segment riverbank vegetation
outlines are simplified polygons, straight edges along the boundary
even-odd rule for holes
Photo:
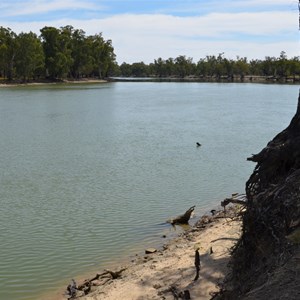
[[[278,57],[267,57],[263,60],[254,59],[249,61],[246,57],[238,57],[235,59],[227,59],[222,52],[219,56],[210,55],[200,59],[197,63],[194,63],[192,58],[188,58],[185,56],[179,56],[175,58],[170,58],[166,60],[159,58],[154,60],[154,63],[147,65],[142,62],[130,64],[124,63],[120,65],[119,70],[120,75],[126,77],[150,77],[154,76],[160,78],[182,78],[209,80],[227,80],[231,81],[236,80],[261,80],[284,81],[299,81],[300,75],[300,57],[288,58],[283,50]]]
[[[101,33],[87,36],[83,30],[74,28],[70,25],[59,28],[51,27],[42,28],[39,36],[33,32],[16,34],[9,28],[0,27],[0,79],[5,82],[56,81],[67,79],[79,80],[85,78],[132,77],[149,77],[160,80],[164,78],[171,80],[191,80],[218,81],[222,80],[231,81],[266,81],[294,82],[300,80],[300,56],[289,58],[283,50],[278,57],[272,57],[266,56],[264,60],[255,59],[249,60],[245,57],[237,57],[233,59],[226,58],[223,52],[217,55],[208,55],[195,63],[192,58],[181,55],[175,58],[164,59],[160,58],[154,59],[153,63],[136,62],[131,64],[124,62],[118,66],[111,39],[105,40]]]
[[[48,80],[53,81],[68,78],[80,79],[86,77],[94,77],[103,78],[109,76],[112,69],[115,63],[115,55],[111,40],[105,40],[101,33],[90,36],[86,36],[84,31],[79,29],[74,29],[71,25],[59,28],[51,27],[45,27],[40,30],[41,33],[39,37],[33,32],[16,34],[9,28],[0,27],[0,77],[6,81],[15,81],[19,80],[23,82],[31,80],[35,81],[44,80]]]

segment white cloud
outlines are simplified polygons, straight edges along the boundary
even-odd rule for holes
[[[52,26],[59,27],[71,24],[74,28],[83,29],[88,35],[103,32],[104,39],[111,39],[117,55],[117,60],[120,64],[124,61],[129,63],[140,61],[148,63],[159,57],[166,58],[186,55],[197,60],[208,55],[224,52],[226,57],[234,58],[238,55],[250,58],[263,58],[267,56],[278,56],[283,49],[289,57],[298,55],[298,16],[291,12],[267,12],[265,13],[247,13],[225,14],[217,13],[204,16],[192,17],[178,17],[167,15],[117,15],[109,18],[89,20],[63,20],[50,22],[20,23],[6,23],[1,26],[10,27],[14,32],[27,31],[33,31],[39,33],[39,29],[45,26]],[[288,40],[286,36],[291,36],[293,40]]]
[[[79,0],[1,0],[0,5],[1,17],[30,16],[36,15],[40,13],[49,14],[47,18],[55,18],[55,16],[50,14],[56,11],[65,11],[65,12],[77,10],[93,10],[94,12],[107,11],[116,8],[116,3],[120,2],[121,7],[131,0],[118,1],[110,0],[112,1]],[[229,0],[225,0],[221,2],[216,0],[207,1],[201,1],[193,0],[189,1],[177,0],[173,0],[172,5],[168,5],[164,8],[158,6],[153,8],[156,13],[169,14],[178,14],[182,15],[183,13],[190,14],[201,14],[204,12],[222,12],[230,10],[241,9],[245,12],[253,10],[260,11],[261,9],[276,10],[276,7],[280,6],[280,8],[285,7],[285,10],[296,10],[298,5],[298,0],[237,0],[233,1]],[[143,2],[141,2],[141,7],[143,7]],[[104,7],[103,3],[107,3]]]

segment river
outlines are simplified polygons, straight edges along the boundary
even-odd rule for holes
[[[0,184],[0,243],[0,299],[19,300],[41,299],[41,295],[54,292],[60,286],[67,285],[72,278],[93,270],[99,270],[113,262],[142,251],[147,246],[160,243],[163,231],[167,236],[173,234],[174,229],[163,222],[169,218],[182,213],[192,205],[196,205],[196,216],[202,215],[234,192],[243,193],[245,184],[255,165],[245,159],[260,151],[276,134],[287,126],[296,110],[299,85],[286,85],[243,83],[203,83],[115,82],[98,84],[61,84],[34,86],[20,86],[0,88]],[[202,147],[196,147],[196,142],[202,143]]]

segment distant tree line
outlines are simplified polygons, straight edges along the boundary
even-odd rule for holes
[[[24,81],[46,79],[53,80],[70,78],[77,79],[91,77],[106,78],[112,76],[135,77],[176,78],[183,78],[192,77],[208,79],[225,79],[229,80],[237,78],[242,80],[246,76],[261,76],[273,78],[299,80],[300,76],[300,56],[294,57],[289,59],[283,50],[278,57],[266,57],[262,60],[257,59],[248,61],[247,57],[238,57],[234,59],[228,59],[222,54],[206,56],[195,63],[192,58],[181,55],[175,58],[162,59],[162,58],[155,59],[153,63],[147,64],[140,62],[129,64],[125,62],[120,65],[117,64],[111,40],[104,40],[102,33],[87,36],[83,30],[74,28],[69,25],[61,28],[49,27],[41,28],[39,36],[32,32],[16,34],[9,28],[0,27],[0,78],[7,80],[19,80]]]
[[[71,25],[59,28],[51,27],[45,27],[40,30],[41,33],[39,37],[33,32],[16,34],[9,28],[0,27],[0,77],[9,80],[20,80],[24,81],[45,78],[53,80],[68,78],[97,77],[101,78],[109,76],[116,64],[114,50],[111,40],[104,40],[101,33],[96,35],[86,36],[84,31],[79,29],[74,29]]]
[[[284,78],[299,79],[300,73],[300,56],[288,59],[286,54],[283,50],[278,57],[267,57],[263,60],[259,60],[257,59],[248,61],[246,57],[238,57],[235,59],[227,59],[222,52],[219,56],[212,55],[201,59],[195,64],[192,59],[182,55],[175,58],[170,58],[165,60],[161,58],[155,59],[153,63],[147,64],[140,62],[131,64],[123,63],[120,66],[118,71],[120,76],[129,77],[149,77],[153,76],[161,78],[168,77],[184,78],[189,77],[224,79],[230,79],[237,78],[242,79],[246,76],[264,76],[278,78]]]

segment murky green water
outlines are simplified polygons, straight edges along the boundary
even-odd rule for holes
[[[0,299],[37,299],[43,293],[50,293],[63,283],[91,269],[97,269],[120,257],[159,241],[162,231],[170,230],[163,222],[170,217],[181,213],[191,206],[196,204],[196,214],[201,215],[233,192],[244,192],[244,184],[254,167],[252,163],[246,161],[246,157],[258,152],[276,134],[287,126],[296,109],[299,86],[281,85],[194,83],[139,83],[130,82],[84,85],[64,85],[0,88],[0,204]],[[202,147],[196,148],[196,142],[200,142]]]

